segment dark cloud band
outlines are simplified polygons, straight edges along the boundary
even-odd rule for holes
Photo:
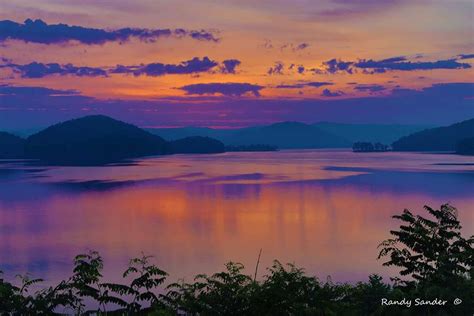
[[[121,73],[132,74],[136,76],[144,75],[149,76],[161,76],[169,74],[186,74],[199,73],[206,72],[219,65],[217,62],[211,60],[207,57],[201,58],[196,57],[190,60],[177,64],[151,63],[150,64],[134,66],[127,66],[119,65],[110,71],[113,73]]]
[[[218,94],[226,96],[241,96],[245,94],[250,93],[257,97],[260,96],[260,90],[264,88],[263,86],[247,83],[204,83],[200,84],[193,84],[184,86],[179,88],[185,92],[190,95],[213,95]]]
[[[14,72],[19,73],[22,78],[41,78],[53,75],[68,75],[82,77],[105,77],[111,74],[131,74],[135,76],[150,76],[154,77],[172,74],[190,74],[210,72],[217,72],[227,74],[235,74],[237,66],[242,63],[237,59],[224,60],[221,64],[206,57],[201,58],[195,57],[192,59],[176,64],[155,63],[136,65],[118,65],[112,68],[108,67],[81,67],[70,64],[63,65],[56,63],[44,63],[34,62],[22,65],[11,63],[0,65],[0,68],[11,68]]]
[[[22,78],[42,78],[51,75],[72,75],[82,77],[92,77],[107,76],[107,73],[105,69],[94,67],[78,67],[71,64],[61,65],[57,63],[51,63],[45,64],[43,63],[33,62],[28,64],[23,65],[13,64],[9,64],[1,66],[0,67],[7,67],[12,69],[16,72],[20,73]]]
[[[323,62],[322,69],[314,69],[313,71],[318,74],[327,74],[344,73],[353,74],[359,70],[363,73],[369,74],[384,73],[388,71],[411,71],[426,70],[449,69],[464,69],[471,68],[471,65],[467,63],[459,62],[459,60],[469,58],[470,55],[460,55],[456,58],[433,61],[409,61],[407,57],[403,56],[394,57],[381,60],[365,59],[361,59],[357,61],[344,61],[336,58]]]
[[[43,87],[34,87],[18,86],[4,85],[0,85],[0,96],[10,96],[27,97],[50,96],[75,96],[79,93],[75,90],[60,90]]]
[[[354,90],[360,91],[377,92],[383,91],[387,88],[381,85],[373,84],[359,84],[361,85],[356,85],[354,88]]]
[[[282,62],[275,62],[275,65],[267,70],[267,74],[270,75],[283,75],[284,65]]]
[[[281,89],[301,89],[305,87],[313,87],[318,88],[324,86],[332,85],[335,83],[329,82],[305,82],[307,83],[288,84],[284,84],[276,86],[276,88]]]
[[[326,97],[338,97],[343,95],[345,94],[341,91],[331,91],[328,89],[324,89],[321,94],[321,96]]]
[[[123,42],[135,38],[144,42],[152,42],[162,37],[189,38],[202,41],[216,42],[220,41],[213,32],[202,30],[168,29],[123,28],[114,30],[109,30],[76,26],[72,26],[65,24],[48,24],[39,19],[35,20],[27,19],[23,24],[8,20],[0,21],[0,42],[10,39],[43,44],[59,44],[71,41],[77,41],[87,45],[99,44],[103,44],[107,42]]]

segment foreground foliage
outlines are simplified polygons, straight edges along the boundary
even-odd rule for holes
[[[400,267],[400,276],[392,278],[393,285],[386,284],[379,275],[370,275],[368,282],[361,282],[354,285],[333,283],[330,278],[324,281],[305,274],[304,270],[292,264],[284,265],[276,261],[268,268],[264,277],[260,280],[245,274],[243,264],[229,262],[224,271],[211,275],[197,275],[192,283],[181,281],[164,286],[167,274],[150,262],[151,257],[143,255],[131,260],[123,275],[124,283],[108,283],[102,281],[103,260],[98,253],[93,251],[75,257],[72,277],[53,287],[33,291],[42,280],[32,278],[28,275],[19,277],[19,286],[0,279],[0,315],[52,315],[63,314],[86,315],[271,315],[471,315],[474,310],[473,257],[473,237],[466,239],[462,237],[456,209],[448,205],[442,205],[439,210],[425,207],[432,219],[416,215],[407,210],[393,218],[403,221],[398,230],[391,231],[392,238],[381,243],[379,258],[389,257],[383,265]],[[416,298],[426,301],[446,300],[446,304],[438,305],[426,304],[415,306]],[[411,306],[381,304],[383,299],[394,301],[413,301]],[[458,305],[452,304],[456,298],[463,302]]]

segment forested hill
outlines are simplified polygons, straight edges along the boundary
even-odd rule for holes
[[[474,137],[474,118],[448,126],[423,130],[401,138],[392,144],[393,150],[400,151],[455,151],[457,145],[465,139]]]

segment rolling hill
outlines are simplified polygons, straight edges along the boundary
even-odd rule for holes
[[[283,122],[266,126],[249,128],[238,131],[231,138],[227,140],[227,144],[236,146],[254,144],[264,144],[277,147],[283,149],[312,148],[335,148],[352,146],[351,142],[343,138],[322,130],[314,126],[297,122]]]
[[[159,137],[132,125],[101,115],[95,115],[72,120],[54,125],[28,137],[25,147],[26,157],[41,160],[48,163],[63,165],[91,165],[109,163],[124,159],[165,153],[166,141]]]
[[[400,151],[455,151],[456,145],[464,139],[474,137],[474,118],[448,126],[428,129],[400,138],[392,144],[393,150]]]
[[[236,129],[217,129],[198,127],[168,128],[163,128],[147,129],[152,133],[156,134],[170,141],[185,137],[196,136],[212,137],[221,141],[228,146],[246,146],[258,144],[263,144],[275,146],[282,148],[322,148],[351,147],[353,143],[358,141],[375,142],[380,142],[385,144],[389,144],[403,136],[425,129],[427,126],[416,125],[376,124],[348,124],[324,122],[312,124],[308,124],[295,122],[282,122],[264,126],[258,126]]]

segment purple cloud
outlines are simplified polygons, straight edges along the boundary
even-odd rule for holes
[[[0,96],[20,96],[24,97],[53,96],[71,96],[80,94],[75,90],[61,90],[53,89],[42,87],[34,87],[18,86],[4,85],[0,85]]]
[[[419,62],[403,61],[407,59],[402,59],[394,60],[394,58],[384,59],[386,60],[377,61],[369,59],[370,60],[361,60],[353,64],[355,67],[363,69],[371,69],[377,71],[399,70],[402,71],[424,70],[445,69],[462,69],[471,68],[470,64],[464,63],[460,63],[455,59],[433,61]]]
[[[275,62],[275,64],[274,66],[269,68],[267,72],[268,75],[281,75],[283,74],[284,64],[281,62]]]
[[[458,59],[472,59],[474,58],[474,54],[459,54],[458,57]]]
[[[330,85],[333,85],[333,83],[329,82],[310,82],[306,84],[307,86],[314,87],[318,87]]]
[[[326,72],[332,74],[339,72],[346,72],[350,74],[352,74],[352,68],[353,62],[347,62],[340,60],[335,59],[331,59],[331,60],[324,62],[323,61],[323,66]]]
[[[283,43],[283,44],[279,46],[280,51],[289,50],[290,50],[293,52],[295,52],[303,50],[309,47],[310,45],[311,44],[304,42],[300,42],[302,43]],[[272,49],[273,47],[273,43],[272,45],[271,41],[266,41],[263,46],[263,47],[267,49]]]
[[[296,46],[294,49],[294,51],[303,50],[309,47],[310,45],[307,43],[301,43],[297,45]]]
[[[275,87],[278,89],[300,89],[305,87],[305,85],[303,84],[292,84],[294,85],[288,84],[282,84]]]
[[[241,96],[247,93],[251,93],[256,96],[260,96],[260,90],[264,88],[263,86],[247,83],[203,83],[199,84],[193,84],[184,86],[179,88],[180,89],[186,91],[187,94],[192,95],[209,95],[220,94],[226,96]]]
[[[457,60],[463,58],[451,59],[432,61],[410,61],[404,56],[398,56],[380,60],[366,59],[361,59],[357,61],[345,61],[338,59],[333,59],[323,62],[323,70],[316,69],[315,73],[324,73],[328,74],[343,73],[353,74],[356,70],[360,70],[365,74],[371,74],[384,73],[388,71],[411,71],[424,70],[447,69],[464,69],[471,68],[471,65],[467,63],[462,63]],[[465,57],[470,55],[461,55]]]
[[[319,12],[319,17],[334,18],[347,18],[379,11],[386,10],[397,5],[399,6],[405,3],[410,3],[406,0],[332,0],[333,3],[337,5],[337,7]]]
[[[361,91],[378,92],[386,90],[386,87],[376,84],[361,84],[354,87],[354,90]]]
[[[130,66],[118,65],[109,72],[114,73],[119,73],[132,74],[135,76],[145,75],[150,76],[161,76],[169,74],[189,74],[206,72],[219,65],[218,63],[212,60],[207,57],[201,59],[198,57],[194,57],[193,59],[183,62],[179,64],[174,64],[152,63],[144,65],[138,65]]]
[[[268,49],[273,49],[273,45],[271,40],[267,39],[265,39],[262,45],[263,48]]]
[[[219,67],[218,72],[229,74],[235,74],[235,69],[241,62],[235,59],[225,60],[220,66],[218,62],[212,60],[207,57],[200,58],[195,56],[193,59],[176,64],[153,63],[137,65],[118,65],[114,67],[80,67],[69,64],[62,65],[57,63],[45,63],[34,62],[23,65],[15,64],[11,63],[0,65],[0,68],[10,68],[15,72],[20,74],[22,78],[40,78],[52,75],[70,75],[82,77],[89,77],[108,76],[108,74],[132,74],[136,76],[144,75],[149,76],[161,76],[169,74],[190,74],[208,72]]]
[[[221,71],[222,73],[235,74],[236,71],[235,70],[241,63],[242,62],[236,59],[228,59],[230,60],[225,60],[222,62]]]
[[[321,92],[321,96],[328,97],[336,97],[344,95],[345,94],[341,91],[331,91],[328,89],[324,89],[322,93]]]
[[[407,57],[403,56],[396,56],[398,57],[393,57],[381,60],[380,62],[388,63],[399,62],[406,61],[407,59]]]
[[[179,38],[186,37],[202,41],[218,42],[219,40],[213,33],[205,30],[165,29],[125,28],[110,30],[91,28],[80,26],[72,26],[65,24],[48,24],[39,19],[35,20],[27,19],[23,24],[8,20],[0,21],[0,42],[10,39],[43,44],[56,44],[65,43],[71,41],[77,41],[87,45],[102,44],[106,42],[123,42],[135,38],[145,42],[152,42],[161,37],[168,37],[173,36]]]
[[[196,40],[203,41],[207,41],[218,42],[219,40],[214,34],[208,31],[204,30],[193,30],[177,29],[172,33],[178,37],[189,37]]]
[[[16,72],[20,73],[22,78],[40,78],[51,75],[72,75],[81,77],[85,76],[90,77],[107,76],[107,73],[105,69],[94,67],[78,67],[71,64],[61,65],[57,63],[51,63],[45,64],[43,63],[33,62],[28,64],[22,65],[12,64],[8,64],[0,67],[8,67],[12,69]]]
[[[329,82],[309,82],[305,83],[301,83],[288,85],[289,84],[284,84],[276,86],[276,88],[281,89],[300,89],[306,87],[316,87],[316,88],[329,85],[333,85],[333,83]]]

